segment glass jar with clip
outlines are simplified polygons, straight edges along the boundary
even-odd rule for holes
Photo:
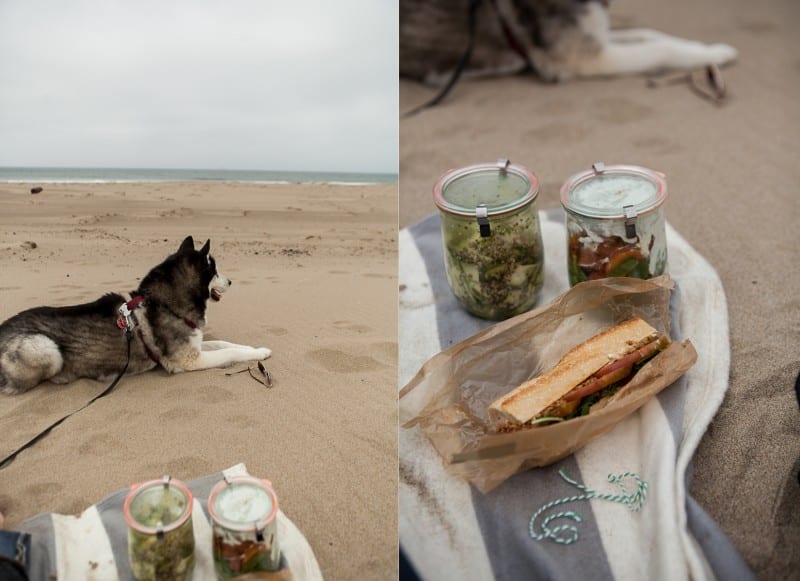
[[[667,196],[667,186],[664,174],[642,167],[631,165],[608,165],[596,162],[590,170],[573,175],[561,187],[561,201],[566,213],[568,275],[570,287],[587,280],[619,276],[645,279],[664,274],[667,270],[667,249],[663,204]]]
[[[446,274],[450,288],[462,306],[473,315],[490,320],[506,319],[531,309],[536,302],[543,283],[544,271],[544,253],[536,201],[540,184],[535,174],[525,167],[503,158],[496,163],[478,164],[452,170],[444,174],[434,186],[434,201],[440,212]]]
[[[165,475],[162,479],[154,480],[133,486],[123,505],[123,514],[128,527],[128,543],[130,567],[134,578],[138,580],[156,579],[170,581],[183,581],[191,578],[195,561],[195,543],[192,519],[193,497],[187,486],[178,480]]]
[[[208,509],[212,522],[214,564],[217,577],[224,580],[246,573],[265,571],[277,571],[280,567],[280,553],[277,522],[278,506],[277,497],[269,481],[249,476],[226,477],[212,489],[208,501]]]

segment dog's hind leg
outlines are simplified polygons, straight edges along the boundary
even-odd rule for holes
[[[58,374],[63,369],[63,358],[56,343],[47,336],[38,334],[14,337],[5,344],[0,355],[0,391],[7,394],[21,393]]]

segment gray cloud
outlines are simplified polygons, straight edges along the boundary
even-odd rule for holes
[[[4,0],[0,5],[0,165],[59,165],[397,172],[398,109],[397,84],[397,3],[389,0],[356,1],[192,0],[69,0]]]

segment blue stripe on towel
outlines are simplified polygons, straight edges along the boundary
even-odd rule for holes
[[[42,514],[29,519],[23,523],[19,530],[30,534],[30,548],[31,554],[28,562],[27,571],[30,580],[41,579],[57,579],[57,564],[54,529],[50,514]]]
[[[124,502],[129,490],[120,490],[108,496],[96,504],[97,510],[113,553],[118,573],[121,579],[130,578],[129,566],[127,525],[124,519],[123,512]]]
[[[424,261],[436,304],[436,315],[439,334],[439,344],[443,350],[492,325],[492,321],[486,321],[470,315],[462,308],[449,288],[444,267],[444,258],[439,218],[439,214],[433,214],[408,229]]]
[[[705,556],[717,579],[724,580],[749,581],[756,579],[750,571],[743,559],[725,535],[716,524],[693,498],[687,496],[686,506],[687,510],[687,521],[692,534],[702,549]]]
[[[569,580],[586,578],[590,570],[592,579],[612,579],[612,573],[607,560],[590,502],[580,502],[562,507],[578,513],[584,518],[578,525],[580,539],[575,545],[567,545],[531,539],[528,528],[531,515],[542,505],[555,499],[573,494],[574,490],[559,476],[558,471],[563,468],[571,477],[581,480],[579,467],[574,455],[547,467],[533,469],[513,476],[486,495],[472,488],[473,504],[495,577],[501,579]],[[562,523],[554,521],[553,526]]]

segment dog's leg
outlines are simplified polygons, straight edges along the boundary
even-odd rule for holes
[[[4,347],[0,355],[0,392],[8,394],[21,393],[58,374],[63,366],[63,359],[57,344],[45,335],[36,334],[34,335],[25,335],[12,338]]]
[[[180,366],[184,370],[189,371],[225,367],[235,363],[267,359],[271,354],[271,350],[267,348],[256,348],[244,346],[237,347],[225,347],[208,351],[204,350],[199,352],[195,352],[195,355]]]
[[[666,70],[688,70],[713,64],[722,65],[734,60],[738,54],[735,48],[725,44],[717,44],[709,45],[672,36],[645,28],[627,31],[611,31],[607,42],[598,52],[584,55],[574,62],[576,75],[584,77],[650,73],[660,72]]]

